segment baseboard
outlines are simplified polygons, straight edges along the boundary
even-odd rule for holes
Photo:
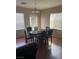
[[[19,36],[21,37],[16,37],[16,39],[25,38],[25,36]]]

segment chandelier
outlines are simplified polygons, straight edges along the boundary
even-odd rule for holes
[[[33,8],[32,13],[40,13],[40,11],[38,11],[36,7],[37,7],[37,2],[38,1],[34,0],[34,10]]]

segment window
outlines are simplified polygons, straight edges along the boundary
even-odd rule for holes
[[[19,30],[24,29],[24,14],[22,13],[16,13],[16,30]]]
[[[50,28],[54,29],[58,29],[61,30],[62,28],[62,13],[52,13],[50,16]]]
[[[33,15],[29,17],[30,21],[30,27],[32,27],[34,31],[34,26],[35,27],[39,26],[38,25],[38,19],[37,15]]]

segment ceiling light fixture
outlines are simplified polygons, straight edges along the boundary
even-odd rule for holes
[[[36,7],[37,7],[37,2],[38,1],[34,0],[34,10],[33,8],[32,13],[40,13],[40,11],[38,11]]]
[[[21,2],[22,5],[26,5],[28,3],[24,2]]]

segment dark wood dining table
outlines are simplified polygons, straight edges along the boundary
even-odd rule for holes
[[[37,36],[43,31],[30,31],[30,35],[34,36],[33,37],[33,41],[34,43],[37,39]]]
[[[48,32],[47,30],[41,30],[39,31],[30,31],[29,33],[30,35],[28,36],[32,36],[32,37],[31,41],[36,42],[40,40],[38,39],[42,40],[40,39],[44,39],[48,40],[48,35],[49,37]],[[46,34],[44,33],[42,32],[46,32]],[[45,35],[44,36],[44,34],[45,34]]]

